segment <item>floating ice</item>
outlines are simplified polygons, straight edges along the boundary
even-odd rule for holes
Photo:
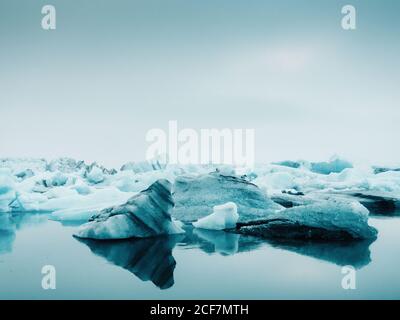
[[[334,158],[327,162],[317,162],[311,163],[311,171],[318,173],[327,175],[331,173],[339,173],[343,171],[344,169],[349,168],[353,168],[353,165],[349,162],[345,160],[338,158]]]
[[[11,211],[10,205],[11,205],[13,201],[15,201],[17,197],[14,180],[10,170],[8,169],[0,168],[0,213],[3,212],[7,212]]]
[[[90,194],[86,195],[79,194],[75,189],[64,189],[64,187],[58,187],[60,188],[51,190],[43,194],[31,193],[23,193],[18,198],[20,205],[19,211],[37,211],[54,212],[54,218],[64,220],[82,220],[82,215],[77,215],[77,212],[82,212],[87,208],[99,208],[99,210],[112,206],[121,204],[127,201],[134,193],[126,193],[120,191],[114,187],[110,187],[103,189],[95,189]],[[71,216],[67,217],[67,212],[71,212]],[[61,209],[62,213],[58,214]]]
[[[167,166],[166,165],[161,163],[158,159],[156,159],[152,160],[139,162],[130,162],[125,164],[121,167],[121,171],[132,171],[136,173],[142,173],[146,172],[159,170],[163,169]]]
[[[232,202],[227,203],[222,205],[214,206],[213,213],[192,223],[194,227],[199,228],[211,230],[222,230],[234,228],[236,227],[236,224],[239,218],[239,214],[237,212],[237,208],[236,204]]]
[[[158,180],[147,189],[129,199],[125,204],[103,210],[99,214],[92,217],[89,222],[81,226],[75,235],[81,238],[104,239],[112,239],[143,238],[161,235],[183,233],[184,231],[173,223],[171,219],[171,213],[174,203],[172,199],[170,182],[166,180]]]
[[[256,221],[238,226],[241,233],[269,238],[276,238],[334,240],[367,239],[375,239],[377,234],[376,229],[368,225],[368,210],[357,201],[349,201],[334,199],[322,201],[310,205],[294,207],[280,212],[263,221]]]
[[[228,202],[235,202],[240,216],[239,221],[245,221],[254,220],[267,217],[270,214],[282,209],[283,207],[275,203],[266,196],[256,185],[238,177],[228,176],[215,172],[216,173],[194,176],[181,176],[176,179],[174,187],[174,195],[175,207],[173,211],[173,216],[177,219],[186,222],[192,222],[211,214],[214,206]]]

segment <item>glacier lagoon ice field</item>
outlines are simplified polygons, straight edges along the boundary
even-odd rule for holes
[[[71,236],[77,228],[75,223],[63,225],[59,222],[49,220],[46,213],[27,213],[14,218],[13,232],[0,231],[0,299],[396,299],[400,298],[400,249],[398,245],[400,238],[400,218],[371,218],[369,222],[379,230],[378,239],[371,244],[326,244],[276,243],[241,235],[224,235],[222,231],[190,230],[184,235],[176,235],[163,238],[101,242],[82,241]],[[357,265],[357,290],[344,290],[341,286],[341,265],[349,263]],[[57,286],[55,290],[43,290],[41,286],[42,277],[41,268],[49,263],[56,268]]]
[[[399,266],[400,190],[400,167],[358,166],[336,157],[327,162],[289,161],[261,165],[245,170],[228,166],[164,166],[157,161],[129,163],[116,170],[63,157],[50,162],[43,159],[0,159],[0,299],[398,299],[400,290]],[[54,266],[56,273],[56,290],[44,290],[42,268],[47,265]],[[350,265],[356,269],[356,290],[344,290],[342,267]]]

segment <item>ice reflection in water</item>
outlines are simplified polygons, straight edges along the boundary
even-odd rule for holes
[[[268,240],[221,231],[213,231],[201,229],[196,229],[190,226],[185,226],[186,234],[153,238],[112,241],[78,240],[88,246],[93,253],[104,258],[111,263],[127,270],[143,281],[151,281],[161,289],[171,288],[174,284],[174,271],[177,263],[173,255],[173,249],[177,246],[186,250],[200,250],[208,254],[219,254],[225,256],[258,249],[264,246],[271,246],[278,249],[287,250],[302,255],[311,257],[341,266],[352,265],[359,269],[371,263],[370,241],[334,242],[319,242],[287,240],[283,241],[273,240]],[[49,214],[37,214],[28,213],[24,214],[0,214],[0,255],[12,253],[14,243],[18,235],[18,231],[28,226],[43,224],[48,221]]]
[[[342,266],[347,265],[352,265],[359,269],[371,262],[369,246],[371,241],[331,242],[287,241],[273,241],[221,231],[215,231],[185,227],[186,234],[179,235],[142,239],[123,240],[113,241],[85,240],[77,239],[81,242],[86,244],[94,254],[103,257],[114,264],[128,270],[143,281],[151,281],[161,289],[168,289],[174,285],[174,271],[176,263],[172,253],[174,247],[179,246],[189,250],[199,249],[208,254],[217,253],[223,255],[233,255],[237,253],[258,249],[263,245],[268,244],[276,248],[287,250],[303,255],[312,257]]]

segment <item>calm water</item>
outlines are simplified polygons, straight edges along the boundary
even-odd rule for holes
[[[369,222],[379,230],[379,237],[373,244],[362,242],[333,244],[296,242],[286,243],[273,243],[239,235],[189,229],[186,235],[144,240],[108,242],[84,241],[73,238],[72,233],[78,227],[48,220],[47,214],[28,214],[12,217],[3,213],[0,217],[0,299],[282,299],[361,299],[400,299],[400,218],[371,218]],[[341,286],[341,266],[349,264],[357,266],[357,290],[343,290]],[[57,272],[57,290],[43,290],[41,286],[42,277],[41,268],[45,265],[54,265]]]

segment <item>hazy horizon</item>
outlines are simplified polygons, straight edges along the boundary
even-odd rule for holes
[[[78,4],[63,0],[45,1],[2,0],[0,4],[1,71],[0,76],[0,157],[28,157],[52,159],[65,156],[115,167],[127,162],[144,160],[147,146],[146,133],[153,128],[167,129],[169,120],[177,120],[180,129],[225,128],[256,129],[256,162],[305,159],[313,161],[328,160],[334,153],[351,161],[384,164],[400,163],[400,150],[396,147],[399,135],[400,67],[400,21],[398,17],[400,2],[392,0],[350,1],[285,0],[281,1],[185,1],[181,0],[157,1],[83,1]],[[353,4],[357,10],[357,30],[347,32],[341,28],[341,7],[347,4]],[[46,31],[41,28],[41,7],[47,4],[53,4],[57,11],[57,30]]]

